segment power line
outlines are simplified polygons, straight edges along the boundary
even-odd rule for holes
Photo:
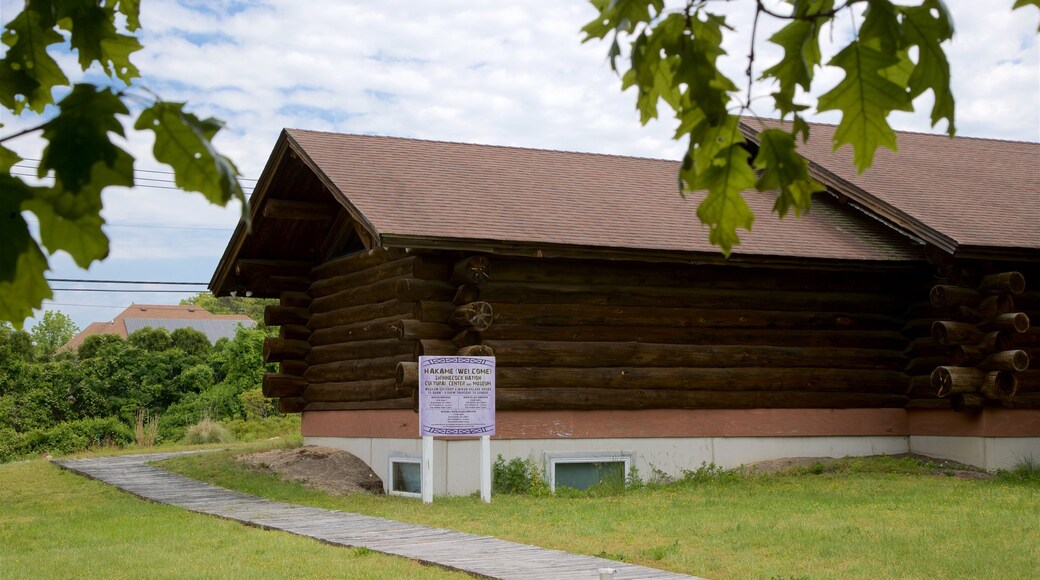
[[[160,185],[136,184],[130,187],[133,188],[158,189],[164,190],[186,191],[179,187],[173,186]],[[40,179],[35,174],[27,173],[11,172],[11,175],[29,177]],[[248,197],[252,195],[251,191],[247,192],[243,188],[243,194]],[[170,181],[162,183],[168,183],[172,184],[175,182]],[[45,177],[44,179],[50,179],[52,178]]]
[[[136,169],[132,170],[136,173],[140,172],[143,173],[151,173],[169,175],[175,175],[175,172],[167,170],[158,170]],[[25,161],[31,161],[38,162],[36,166],[29,165],[25,164],[24,167],[31,169],[35,169],[40,161],[40,159],[30,158],[22,158],[19,162],[13,165],[13,167],[17,167]],[[251,178],[239,177],[238,181],[258,181],[258,178]]]
[[[52,292],[86,292],[109,293],[121,293],[119,294],[132,293],[136,294],[145,293],[182,293],[191,294],[200,293],[200,290],[148,290],[126,289],[113,289],[91,288],[52,288]]]
[[[160,281],[141,281],[119,280],[102,280],[80,279],[52,278],[47,278],[47,281],[52,282],[94,283],[105,284],[125,284],[148,285],[179,285],[204,286],[209,284],[206,282],[182,282]]]

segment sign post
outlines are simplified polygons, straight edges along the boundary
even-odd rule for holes
[[[425,503],[432,503],[433,471],[433,436],[450,436],[457,437],[480,436],[480,488],[483,501],[490,503],[491,486],[490,436],[495,434],[495,357],[445,356],[422,356],[419,361],[420,373],[419,397],[420,419],[420,434],[423,438],[422,477],[421,495]]]

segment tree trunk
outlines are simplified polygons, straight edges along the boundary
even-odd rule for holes
[[[359,359],[366,359],[408,354],[412,354],[416,343],[409,341],[402,341],[396,338],[378,340],[341,343],[312,347],[307,358],[307,362],[314,365]]]
[[[310,402],[353,402],[392,399],[400,396],[397,392],[394,379],[387,379],[321,383],[309,385],[303,395],[304,399]]]
[[[496,356],[492,348],[486,345],[473,345],[460,348],[457,352],[457,356],[486,357]]]
[[[484,256],[472,256],[455,263],[450,280],[451,284],[458,286],[462,284],[481,284],[488,281],[490,277],[490,260]]]
[[[947,285],[935,285],[930,292],[930,301],[933,306],[938,308],[943,307],[950,307],[963,305],[968,306],[974,306],[978,305],[982,298],[978,292],[974,290],[957,286]]]
[[[309,343],[314,346],[323,346],[349,342],[377,340],[395,338],[401,338],[391,325],[400,320],[393,317],[370,320],[350,325],[319,329],[313,331]]]
[[[444,324],[430,323],[424,323],[417,320],[408,319],[394,321],[390,323],[389,327],[393,335],[400,339],[405,340],[434,339],[449,339],[455,335],[456,331],[449,326]]]
[[[498,410],[622,410],[670,408],[679,409],[740,409],[763,408],[904,408],[909,399],[901,394],[752,391],[731,392],[723,391],[618,390],[606,388],[572,389],[539,388],[496,389],[496,406]]]
[[[462,305],[455,309],[448,321],[450,325],[457,329],[472,329],[480,332],[485,330],[490,327],[494,319],[494,314],[492,306],[488,302],[479,301]]]
[[[940,366],[931,373],[931,383],[938,397],[944,397],[954,393],[977,392],[981,386],[984,376],[983,372],[975,368]]]
[[[933,339],[941,344],[955,345],[958,344],[975,344],[981,341],[983,337],[983,333],[973,324],[945,321],[935,321],[931,327]]]
[[[278,362],[286,360],[305,360],[311,345],[308,342],[300,340],[290,340],[273,337],[265,337],[263,347],[263,358],[265,362]]]
[[[347,307],[312,315],[308,323],[310,329],[319,329],[365,322],[376,319],[391,317],[411,317],[416,307],[415,303],[394,299],[383,302]]]
[[[410,360],[412,355],[406,354],[374,358],[369,358],[327,363],[319,365],[311,365],[307,370],[305,377],[309,383],[343,382],[369,380],[393,377],[398,362]]]
[[[266,373],[262,380],[262,392],[265,397],[273,398],[280,397],[296,397],[301,396],[307,386],[307,382],[303,378],[280,374]]]
[[[986,373],[979,391],[985,398],[997,400],[1008,399],[1014,397],[1018,388],[1018,381],[1015,374],[1007,371],[995,371]]]
[[[1004,273],[989,275],[984,277],[979,285],[979,291],[985,293],[992,293],[997,294],[1004,293],[1008,293],[1016,295],[1021,294],[1025,289],[1026,284],[1024,276],[1018,272],[1008,272]]]
[[[301,397],[281,397],[279,400],[279,412],[283,414],[298,413],[303,412],[307,404],[305,400]]]
[[[981,370],[994,371],[1005,371],[1020,372],[1028,369],[1030,362],[1029,354],[1022,350],[1010,350],[994,353],[985,358],[978,366]]]
[[[264,311],[264,323],[269,326],[296,325],[306,325],[310,315],[309,311],[305,308],[280,306],[271,305],[266,307]]]
[[[395,248],[376,248],[336,259],[312,268],[312,276],[319,280],[353,273],[369,269],[373,267],[408,255],[409,251]]]

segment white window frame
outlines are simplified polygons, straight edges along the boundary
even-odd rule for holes
[[[623,472],[627,486],[627,478],[635,462],[635,452],[617,451],[604,451],[602,452],[545,452],[545,463],[551,491],[555,494],[556,488],[556,466],[561,463],[567,464],[574,463],[623,463]]]
[[[386,488],[387,494],[392,495],[421,499],[421,454],[395,453],[391,453],[388,458],[388,466]],[[416,493],[394,490],[394,463],[406,463],[418,465],[420,472],[420,492]]]

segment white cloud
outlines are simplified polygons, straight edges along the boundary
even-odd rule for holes
[[[502,3],[465,0],[322,2],[266,0],[244,3],[214,3],[201,1],[147,0],[141,4],[144,49],[134,57],[147,85],[172,100],[186,100],[197,115],[220,117],[228,123],[216,142],[248,178],[258,177],[282,128],[287,127],[658,157],[679,158],[684,148],[671,140],[671,119],[640,126],[632,92],[621,93],[619,79],[608,68],[605,42],[581,43],[580,28],[596,14],[588,3],[524,0]],[[995,7],[965,0],[950,1],[958,36],[949,48],[960,134],[1040,141],[1040,49],[1036,40],[1037,10],[1029,7],[1011,13],[1009,0]],[[85,278],[104,271],[107,276],[207,279],[225,244],[200,230],[111,228],[112,258],[87,274],[73,268],[68,259],[54,259],[54,275]],[[209,206],[199,197],[165,189],[106,193],[105,217],[111,223],[233,228],[239,211]],[[752,2],[710,4],[724,9],[740,34],[727,38],[724,70],[743,87]],[[782,55],[780,49],[763,42],[779,25],[763,20],[758,33],[756,75]],[[126,148],[139,157],[137,168],[163,171],[167,168],[148,161],[150,135],[131,132]],[[898,129],[929,131],[928,111],[893,117]],[[822,33],[825,41],[843,39],[851,28],[845,21]],[[825,68],[816,75],[821,88],[838,82],[841,72]],[[79,324],[112,316],[78,308],[73,314]],[[0,0],[3,16],[10,18],[22,7],[18,0]],[[4,119],[6,133],[29,125],[33,119]],[[23,154],[38,151],[39,140],[30,139],[16,146]],[[769,113],[769,98],[756,100],[756,112]],[[767,95],[772,88],[756,82],[755,95]],[[817,117],[833,123],[835,115]],[[826,45],[825,60],[835,47]],[[928,96],[918,103],[927,110]]]

